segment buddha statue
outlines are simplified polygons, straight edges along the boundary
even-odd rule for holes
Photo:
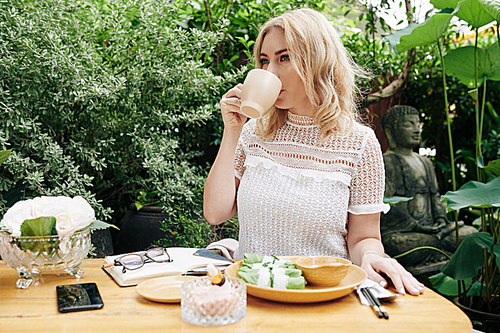
[[[414,152],[413,148],[419,145],[421,132],[419,111],[415,108],[410,106],[397,105],[385,112],[381,120],[382,126],[390,147],[383,155],[386,179],[384,196],[414,197],[412,200],[393,205],[388,213],[381,216],[381,226],[382,240],[387,254],[391,257],[421,246],[431,246],[449,253],[456,251],[455,221],[448,221],[445,208],[441,200],[436,176],[433,165],[430,159]],[[434,264],[439,265],[446,260],[445,256],[438,251],[425,249],[413,252],[398,259],[401,264],[410,270]],[[460,221],[459,239],[463,239],[466,235],[477,231],[474,227],[466,226]]]

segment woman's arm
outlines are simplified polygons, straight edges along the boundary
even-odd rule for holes
[[[239,136],[229,135],[223,135],[223,137],[219,151],[215,161],[210,171],[205,184],[204,193],[204,216],[210,224],[219,224],[231,218],[237,212],[236,199],[236,194],[239,183],[239,179],[234,176],[234,160],[236,147]]]
[[[349,213],[348,224],[348,232],[347,243],[350,256],[353,263],[362,267],[367,273],[369,278],[384,287],[388,285],[387,280],[380,274],[383,273],[391,279],[395,287],[401,294],[405,294],[405,288],[411,295],[418,295],[424,292],[422,284],[417,280],[394,259],[384,257],[384,249],[381,241],[380,228],[380,213],[359,215]]]
[[[210,171],[205,184],[204,193],[204,216],[210,224],[219,224],[231,218],[237,212],[236,198],[236,194],[239,184],[239,179],[234,176],[234,166],[235,152],[242,129],[247,117],[240,112],[241,83],[227,92],[220,101],[222,118],[224,123],[224,130],[222,140],[217,157]]]

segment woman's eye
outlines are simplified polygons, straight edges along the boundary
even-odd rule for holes
[[[290,59],[289,55],[283,55],[280,57],[280,61],[286,61],[290,60]]]
[[[262,65],[270,63],[269,62],[269,60],[264,58],[263,58],[261,59],[260,60],[260,64]]]

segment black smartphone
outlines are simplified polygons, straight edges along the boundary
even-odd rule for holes
[[[81,283],[83,284],[62,285],[56,286],[58,309],[61,313],[90,310],[99,309],[104,305],[96,283]]]

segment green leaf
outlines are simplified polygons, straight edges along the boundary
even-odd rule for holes
[[[470,88],[474,88],[475,86],[474,46],[466,46],[452,50],[445,55],[444,59],[446,67],[446,74],[448,75],[457,77],[461,82]],[[484,75],[488,80],[499,81],[500,79],[500,49],[498,41],[486,49],[478,48],[477,52],[478,68],[478,87],[482,84]]]
[[[137,201],[133,203],[135,204],[137,211],[138,211],[146,205],[140,202]]]
[[[1,150],[0,153],[0,165],[6,161],[9,157],[12,151],[12,149],[10,150]]]
[[[495,19],[482,5],[479,0],[464,0],[459,2],[459,6],[458,11],[454,14],[460,19],[465,21],[471,25],[475,28],[479,28],[494,21]]]
[[[383,202],[392,206],[402,202],[412,201],[413,197],[405,197],[397,196],[385,197],[384,195]]]
[[[92,230],[101,230],[106,229],[110,227],[112,227],[118,230],[120,230],[116,225],[107,223],[99,220],[95,220],[89,225],[81,230],[89,229]]]
[[[490,115],[495,122],[500,126],[500,116],[496,111],[491,103],[491,102],[488,101],[486,104],[488,108]]]
[[[436,9],[441,9],[450,8],[454,9],[457,7],[459,0],[431,0],[430,3],[433,4]]]
[[[485,183],[474,181],[470,181],[465,184],[457,191],[448,191],[441,197],[444,202],[446,200],[448,212],[455,210],[457,211],[466,207],[484,208],[495,207],[500,207],[500,191],[498,190],[500,187],[500,177],[497,177],[487,183]]]
[[[489,161],[487,166],[484,167],[484,169],[492,174],[496,177],[500,177],[500,159],[496,159],[498,160]]]
[[[470,289],[468,290],[467,295],[468,296],[485,296],[486,292],[486,283],[483,281],[475,281]],[[492,294],[493,290],[493,285],[490,285],[490,291]]]
[[[54,233],[56,224],[56,217],[38,217],[40,218],[26,220],[22,223],[21,228],[21,236],[42,236],[57,235],[57,232]]]
[[[384,39],[389,41],[395,50],[399,53],[403,52],[418,46],[428,45],[435,43],[443,36],[447,29],[450,21],[453,15],[445,13],[439,13],[434,15],[421,24],[411,24],[405,28],[389,35]]]
[[[497,268],[498,266],[500,270],[500,245],[494,245],[493,250],[493,252],[496,257],[496,260]]]
[[[492,251],[494,242],[491,235],[486,232],[476,232],[465,237],[448,263],[441,267],[441,271],[445,274],[457,280],[465,280],[477,276],[479,269],[484,265],[484,256],[483,249],[485,248]]]
[[[382,41],[389,41],[395,53],[396,52],[397,53],[399,49],[397,49],[398,44],[399,45],[401,37],[403,36],[410,35],[413,30],[417,27],[421,25],[421,24],[410,23],[408,26],[400,30],[394,32],[387,36],[382,39]]]
[[[480,4],[484,7],[482,8],[487,11],[497,22],[500,21],[500,3],[496,0],[479,0]]]
[[[441,272],[429,277],[429,280],[435,289],[441,294],[449,296],[456,296],[459,294],[458,289],[458,281],[448,276]],[[473,279],[468,279],[464,281],[467,289],[471,284]]]

